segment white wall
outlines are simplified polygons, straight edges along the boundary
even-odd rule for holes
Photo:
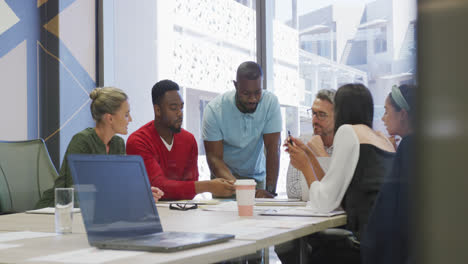
[[[106,85],[113,85],[125,91],[128,95],[133,122],[129,124],[128,130],[130,134],[149,121],[154,119],[154,115],[151,98],[151,88],[158,79],[157,72],[157,56],[156,52],[157,48],[156,36],[157,5],[156,1],[150,0],[139,0],[138,5],[131,1],[123,0],[117,0],[113,2],[114,10],[114,82]]]
[[[27,52],[26,50],[27,44],[25,40],[12,50],[0,59],[0,122],[1,126],[0,133],[0,140],[26,140],[28,135],[27,94]]]

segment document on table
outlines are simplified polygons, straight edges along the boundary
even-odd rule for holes
[[[228,201],[230,202],[225,202],[215,205],[203,205],[198,207],[202,209],[202,210],[209,211],[216,211],[233,212],[237,212],[238,210],[237,202],[235,201]],[[254,211],[259,212],[265,210],[265,206],[260,209],[254,206]]]
[[[301,201],[298,199],[284,199],[266,198],[255,198],[255,206],[306,206],[307,202],[303,201]]]
[[[200,231],[209,233],[228,234],[234,234],[236,239],[248,239],[266,237],[270,236],[274,232],[282,232],[281,229],[288,229],[297,228],[306,225],[311,224],[303,221],[286,221],[270,220],[248,219],[243,220],[234,221],[223,224],[213,227],[201,230]]]
[[[245,226],[260,228],[273,228],[288,229],[297,228],[306,225],[310,224],[310,222],[285,220],[274,220],[254,219],[248,219],[244,220],[241,220],[230,224],[231,227],[247,227]]]
[[[0,242],[5,242],[19,240],[35,238],[46,237],[52,236],[56,236],[56,233],[35,232],[27,231],[21,231],[19,232],[10,232],[0,233]]]
[[[159,206],[167,205],[166,208],[169,204],[174,203],[181,203],[179,204],[188,203],[192,203],[200,205],[216,205],[221,203],[221,201],[216,199],[205,199],[201,200],[180,200],[164,201],[160,201],[156,202],[156,205]]]
[[[316,212],[311,209],[312,208],[304,207],[295,207],[297,208],[288,209],[290,208],[284,209],[271,209],[265,210],[260,213],[261,215],[280,216],[300,216],[321,217],[329,217],[337,215],[345,214],[346,213],[342,210],[336,210],[329,212],[324,213],[322,212]]]
[[[44,208],[35,210],[30,210],[26,211],[26,213],[31,214],[55,214],[55,208],[53,207],[48,207]],[[73,208],[73,213],[78,213],[80,212],[80,208]]]
[[[11,244],[4,244],[0,243],[0,250],[5,249],[13,248],[17,247],[21,247],[23,245]]]
[[[202,205],[198,207],[202,209],[202,210],[209,211],[216,211],[233,212],[237,212],[238,210],[237,202],[235,201],[230,201],[228,202],[223,202],[217,205]],[[254,208],[254,212],[260,213],[266,210],[271,209],[287,209],[290,207],[286,207],[278,204],[276,205],[265,205],[259,206],[255,205]]]
[[[301,201],[300,199],[292,198],[255,198],[255,202],[268,202],[272,201],[277,202],[297,202]]]
[[[236,211],[238,210],[236,201],[228,201],[230,202],[225,202],[215,205],[206,205],[199,207],[202,209],[208,211]]]
[[[95,248],[88,248],[84,249],[72,251],[56,254],[32,258],[27,261],[48,262],[76,263],[79,259],[79,263],[94,264],[102,263],[106,262],[113,261],[124,258],[135,256],[146,253],[141,251],[134,251],[112,250],[102,250]]]

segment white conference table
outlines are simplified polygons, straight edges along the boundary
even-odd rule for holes
[[[115,259],[105,263],[209,263],[232,259],[256,253],[257,251],[264,250],[266,263],[268,261],[268,247],[303,237],[307,235],[333,227],[344,225],[346,221],[346,216],[342,215],[331,217],[301,217],[279,216],[263,216],[256,214],[252,217],[239,217],[236,212],[194,210],[184,211],[170,210],[166,207],[157,207],[165,231],[211,232],[236,234],[236,238],[224,243],[212,245],[170,253],[124,251],[131,255]],[[68,252],[79,254],[81,249],[85,251],[84,257],[90,252],[94,253],[111,252],[116,256],[123,251],[98,250],[90,247],[87,241],[81,214],[74,214],[73,233],[69,235],[54,235],[54,215],[32,214],[21,213],[0,216],[0,238],[2,233],[16,231],[49,232],[49,237],[34,238],[4,242],[0,241],[0,263],[33,263],[50,262],[52,259],[37,259],[44,256]],[[2,249],[2,245],[20,245],[20,246]],[[95,257],[96,262],[99,257]]]

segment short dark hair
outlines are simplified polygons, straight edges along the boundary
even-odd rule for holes
[[[335,102],[334,106],[335,112],[335,133],[341,125],[348,124],[352,125],[361,124],[367,125],[368,127],[372,128],[374,109],[373,98],[368,88],[362,84],[347,84],[340,87],[335,94]]]
[[[408,105],[410,109],[410,110],[406,112],[411,113],[413,113],[412,112],[414,105],[414,93],[415,87],[416,86],[412,85],[403,84],[398,87],[401,93]],[[390,102],[397,112],[400,112],[402,108],[398,105],[391,95],[391,92],[388,97],[390,98]]]
[[[159,105],[166,92],[174,90],[179,91],[179,85],[176,83],[170,80],[161,80],[154,85],[152,89],[152,99],[153,105]]]
[[[251,61],[247,61],[240,64],[237,70],[236,78],[237,80],[241,79],[252,80],[257,80],[258,78],[263,76],[263,72],[261,67],[258,63]]]

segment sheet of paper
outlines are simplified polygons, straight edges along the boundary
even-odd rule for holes
[[[223,202],[217,205],[202,205],[198,207],[202,209],[202,210],[209,211],[219,211],[232,212],[236,212],[238,211],[237,202],[235,201],[231,201],[229,202]],[[271,209],[287,209],[291,207],[283,207],[282,205],[276,204],[272,204],[274,205],[270,205],[254,206],[254,211],[260,213],[266,210]]]
[[[257,199],[256,198],[255,205],[256,206],[302,206],[302,207],[306,206],[307,202],[303,201],[276,201],[273,199],[272,199],[269,201],[257,201]]]
[[[18,240],[36,238],[45,237],[56,236],[56,234],[54,233],[35,232],[25,231],[21,231],[19,232],[10,232],[0,233],[0,242],[5,242]]]
[[[235,221],[216,226],[202,231],[204,232],[211,233],[230,234],[235,235],[236,239],[241,239],[245,237],[249,237],[254,236],[261,237],[263,234],[268,235],[273,231],[272,228],[249,224],[249,222],[243,221]]]
[[[35,210],[30,210],[26,211],[26,213],[33,214],[55,214],[55,208],[53,207],[48,207],[44,208]],[[80,208],[73,208],[73,213],[78,213],[80,212]]]
[[[21,247],[23,245],[13,244],[4,244],[0,243],[0,250],[5,249],[13,248],[17,247]]]
[[[250,237],[259,237],[271,235],[271,232],[275,230],[268,228],[249,227],[239,228],[234,228],[230,226],[226,225],[221,225],[215,227],[202,230],[200,231],[207,233],[224,234],[228,234],[235,235],[236,240],[237,239],[244,239]]]
[[[305,207],[296,207],[298,208],[278,209],[267,209],[260,213],[262,215],[283,216],[300,216],[321,217],[329,217],[346,213],[342,210],[337,210],[325,213],[320,212],[316,212],[309,208]]]
[[[136,251],[110,250],[102,250],[95,248],[86,248],[88,249],[83,249],[56,254],[38,257],[32,258],[28,261],[47,262],[78,263],[93,264],[102,263],[139,255],[146,252]]]
[[[209,211],[236,211],[238,210],[236,201],[228,201],[230,202],[225,202],[215,205],[210,205],[200,206],[201,209]]]
[[[300,199],[280,198],[255,198],[255,202],[300,202]]]
[[[299,227],[308,224],[307,222],[295,221],[284,221],[270,220],[248,219],[243,220],[235,221],[227,223],[214,227],[202,230],[203,232],[212,233],[227,234],[231,234],[235,235],[236,239],[248,239],[253,237],[257,237],[270,236],[272,232],[278,231],[278,229],[290,229]]]
[[[230,226],[236,228],[252,227],[259,228],[272,228],[291,229],[310,224],[308,222],[300,221],[293,221],[289,220],[285,221],[275,220],[251,219],[247,219],[245,220],[238,221],[234,222],[231,222]]]
[[[196,199],[192,200],[180,200],[164,201],[160,201],[156,202],[156,203],[157,206],[161,206],[165,204],[178,203],[194,203],[200,205],[216,205],[221,203],[221,201],[216,199]]]
[[[285,199],[277,198],[255,198],[255,206],[306,206],[307,202],[303,201],[301,201],[298,199],[293,199],[283,198]]]

